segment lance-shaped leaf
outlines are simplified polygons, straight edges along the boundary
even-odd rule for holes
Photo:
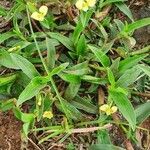
[[[91,146],[90,146],[89,150],[126,150],[120,147],[116,146],[115,146],[111,144],[95,144]]]
[[[31,80],[31,81],[26,87],[23,91],[19,96],[17,103],[17,106],[21,105],[21,104],[30,99],[39,93],[39,91],[45,87],[47,82],[48,82],[48,79],[46,77],[42,77],[38,76],[34,78]]]
[[[100,49],[94,46],[90,45],[88,45],[89,48],[94,54],[100,63],[105,67],[111,66],[110,65],[110,60],[108,56]]]
[[[150,77],[150,67],[145,65],[139,65],[138,67],[147,75]]]
[[[135,31],[137,29],[145,26],[150,25],[150,17],[142,19],[141,19],[134,22],[126,26],[124,30],[126,33],[131,33]]]
[[[130,101],[125,94],[120,91],[121,90],[115,89],[110,89],[109,92],[111,98],[117,106],[119,110],[127,121],[128,121],[132,129],[135,130],[136,122],[136,117],[133,106],[132,105]]]
[[[12,53],[10,55],[13,61],[17,66],[18,64],[18,66],[23,72],[24,73],[31,79],[39,75],[38,71],[36,69],[32,63],[30,62],[25,58],[20,55]]]
[[[122,76],[117,80],[116,85],[122,87],[126,88],[130,85],[134,83],[138,78],[142,71],[138,68],[138,65],[134,66],[133,68],[126,70]]]
[[[137,117],[137,123],[139,124],[143,122],[144,120],[150,116],[150,102],[145,102],[147,103],[142,104],[135,109],[136,119]]]

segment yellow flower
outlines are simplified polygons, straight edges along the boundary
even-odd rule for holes
[[[107,115],[110,115],[116,112],[117,111],[117,107],[115,106],[111,106],[113,107],[109,106],[111,105],[105,104],[101,106],[100,109],[100,110],[105,112]]]
[[[45,111],[43,114],[43,118],[46,118],[51,119],[53,117],[53,113],[50,111]]]
[[[80,10],[86,11],[90,8],[88,7],[93,7],[95,5],[96,1],[97,0],[78,0],[76,3],[76,7]]]
[[[78,0],[75,5],[76,5],[76,7],[80,10],[82,10],[83,6],[84,0]]]
[[[48,11],[48,7],[46,6],[42,6],[39,8],[39,12],[45,16],[46,15]]]
[[[83,2],[82,6],[82,10],[85,11],[87,11],[89,8],[87,3],[85,2]]]
[[[39,8],[39,12],[35,11],[37,12],[33,12],[33,14],[31,15],[31,19],[32,18],[39,21],[43,21],[45,16],[46,15],[48,11],[48,7],[46,6],[42,6]]]
[[[96,3],[96,0],[86,0],[87,3],[89,7],[94,7]]]

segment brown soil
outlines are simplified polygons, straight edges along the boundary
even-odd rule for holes
[[[140,1],[140,0],[136,2],[137,3],[132,4],[130,9],[131,9],[135,20],[137,20],[145,18],[150,17],[150,0],[146,0]],[[146,45],[145,44],[149,45],[150,43],[150,26],[146,26],[146,27],[141,28],[135,31],[134,36],[138,44],[142,44]]]
[[[17,121],[15,117],[14,117],[12,112],[4,113],[0,112],[0,150],[20,150],[21,148],[21,138],[20,134],[21,128],[21,123],[18,121]]]

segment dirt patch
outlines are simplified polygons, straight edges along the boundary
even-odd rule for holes
[[[145,120],[141,126],[143,128],[147,129],[149,132],[145,132],[147,133],[143,132],[142,135],[142,141],[143,147],[148,148],[146,149],[150,149],[150,117],[149,118]]]
[[[145,2],[145,0],[141,1],[139,0],[132,4],[131,9],[132,12],[135,19],[136,20],[142,19],[145,18],[150,17],[150,0],[146,0]],[[145,46],[145,44],[149,45],[150,43],[150,26],[146,26],[146,27],[141,28],[135,31],[134,36],[136,39],[138,43],[138,44],[142,44],[142,42]]]
[[[16,118],[14,117],[12,112],[4,113],[0,112],[0,150],[20,150],[21,148],[21,135],[20,137],[21,126],[22,126],[20,122],[16,120]]]

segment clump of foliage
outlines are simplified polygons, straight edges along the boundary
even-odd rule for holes
[[[111,128],[111,125],[118,125],[132,142],[136,144],[135,131],[139,126],[150,114],[150,102],[136,101],[136,92],[144,89],[137,89],[137,85],[144,79],[148,81],[150,76],[149,59],[150,46],[149,45],[141,49],[134,51],[136,41],[132,36],[135,30],[150,24],[150,18],[134,21],[131,12],[124,2],[124,0],[103,0],[91,1],[87,0],[69,1],[46,1],[42,0],[36,1],[30,1],[16,0],[9,12],[0,6],[0,14],[7,20],[12,21],[12,26],[10,30],[0,35],[0,64],[1,68],[0,87],[0,107],[1,111],[13,110],[16,117],[23,122],[23,135],[27,138],[29,133],[43,131],[43,136],[39,138],[39,143],[46,141],[58,135],[64,134],[61,143],[71,134],[85,131],[90,132],[96,130],[96,135],[97,139],[91,149],[113,149],[117,148],[112,143],[110,139],[110,134],[107,128]],[[130,19],[129,23],[125,21],[124,22],[104,12],[109,11],[112,6],[114,10],[121,11]],[[120,116],[117,122],[114,116]]]

